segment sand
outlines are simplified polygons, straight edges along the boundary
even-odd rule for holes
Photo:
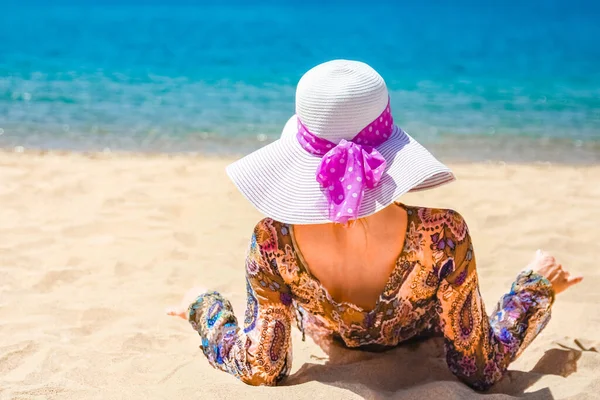
[[[196,283],[227,293],[240,317],[245,303],[243,259],[251,229],[261,216],[241,197],[222,172],[228,160],[183,156],[149,155],[87,155],[27,153],[0,153],[0,399],[146,399],[150,398],[295,399],[427,399],[469,399],[481,396],[455,379],[446,368],[441,340],[435,339],[378,354],[335,348],[330,361],[310,339],[302,343],[298,330],[294,330],[294,368],[284,387],[248,387],[226,374],[211,368],[199,350],[199,339],[186,322],[163,314],[166,306],[177,302],[181,294]],[[454,164],[459,181],[438,190],[404,197],[404,203],[456,208],[468,219],[475,243],[484,298],[489,312],[519,270],[523,268],[538,247],[549,250],[574,271],[586,275],[583,284],[557,297],[550,325],[511,368],[509,374],[487,394],[487,398],[580,399],[600,398],[600,268],[598,258],[600,231],[600,166],[580,167],[546,165]]]

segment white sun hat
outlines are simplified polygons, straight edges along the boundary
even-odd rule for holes
[[[299,81],[296,93],[296,113],[287,123],[279,139],[228,166],[227,173],[242,194],[264,215],[280,222],[291,224],[314,224],[346,221],[371,215],[388,206],[405,193],[434,188],[455,180],[451,171],[409,135],[392,122],[388,91],[383,79],[373,68],[362,62],[335,59],[312,68]]]

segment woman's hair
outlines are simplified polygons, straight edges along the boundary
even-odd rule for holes
[[[367,227],[368,224],[365,217],[361,218],[360,218],[353,220],[351,220],[344,224],[338,224],[345,228],[349,228],[353,227],[358,223],[360,224],[363,229],[363,231],[365,238],[365,242],[368,242]]]

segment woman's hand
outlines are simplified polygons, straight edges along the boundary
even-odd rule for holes
[[[195,301],[198,296],[206,292],[206,290],[202,288],[198,287],[194,287],[186,292],[183,296],[181,301],[179,305],[173,306],[166,309],[167,315],[179,317],[183,319],[187,320],[188,316],[188,311],[189,305]]]
[[[555,294],[562,292],[568,288],[582,281],[583,277],[581,276],[573,276],[558,263],[555,258],[548,253],[547,253],[538,249],[529,267],[539,274],[547,278],[552,284]]]

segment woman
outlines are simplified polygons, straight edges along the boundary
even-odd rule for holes
[[[281,139],[228,166],[227,173],[246,198],[268,217],[257,224],[251,239],[246,265],[247,305],[243,327],[239,326],[228,301],[215,291],[196,295],[168,313],[186,318],[201,336],[203,352],[214,367],[227,372],[252,385],[274,385],[289,373],[292,358],[291,329],[294,319],[322,345],[335,337],[351,348],[385,349],[422,334],[436,333],[444,336],[448,367],[460,380],[481,391],[500,379],[507,368],[547,324],[555,294],[582,280],[570,276],[553,258],[539,251],[527,270],[519,273],[508,294],[502,297],[491,317],[487,316],[479,292],[475,256],[467,226],[461,215],[452,210],[407,206],[393,201],[406,192],[433,188],[455,180],[450,170],[393,123],[387,88],[382,78],[369,65],[340,59],[319,65],[306,73],[298,84],[296,98],[296,116],[287,124]]]

